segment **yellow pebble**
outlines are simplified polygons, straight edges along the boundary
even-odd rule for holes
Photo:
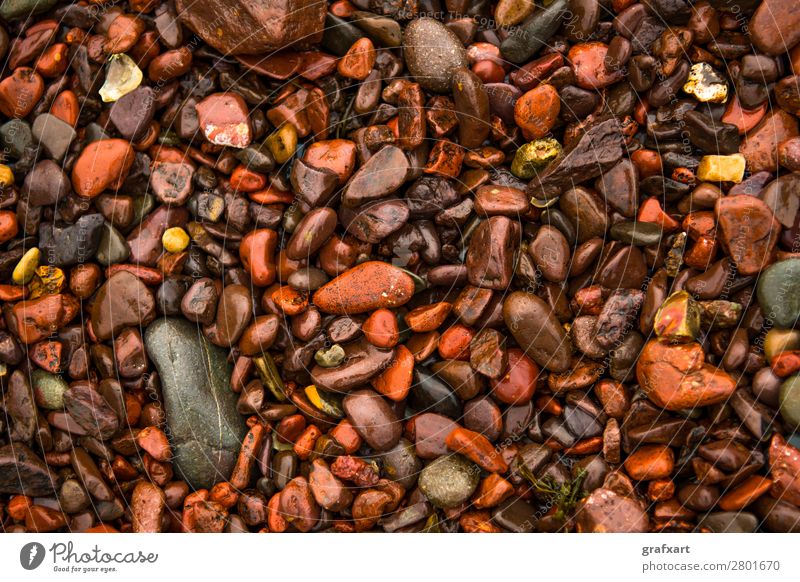
[[[267,146],[278,164],[283,164],[290,160],[295,152],[298,138],[296,128],[290,123],[285,123],[279,130],[269,136],[266,141]]]
[[[726,103],[728,96],[728,87],[724,78],[718,73],[707,63],[697,63],[691,67],[689,75],[683,89],[687,93],[693,95],[701,102]]]
[[[531,179],[543,168],[551,161],[560,155],[562,148],[561,144],[553,138],[541,138],[525,144],[520,147],[517,151],[511,166],[511,172],[520,179]]]
[[[44,295],[54,295],[62,292],[66,284],[66,279],[62,269],[54,266],[45,265],[37,268],[34,276],[30,282],[29,287],[29,299],[35,299]]]
[[[12,274],[12,279],[15,284],[23,285],[29,282],[33,277],[39,264],[40,256],[40,251],[37,247],[33,247],[26,252],[15,267]]]
[[[702,181],[721,182],[731,182],[738,183],[742,181],[745,172],[746,160],[742,154],[724,155],[707,155],[702,158],[697,170],[697,178]]]
[[[4,187],[13,186],[15,181],[13,173],[9,166],[0,164],[0,187]]]
[[[185,250],[189,243],[189,235],[180,227],[174,227],[166,230],[162,237],[162,242],[166,251],[173,253],[177,253]]]

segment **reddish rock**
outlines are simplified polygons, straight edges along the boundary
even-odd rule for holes
[[[368,261],[346,271],[316,291],[312,302],[324,312],[340,315],[362,313],[381,308],[392,308],[408,303],[414,292],[414,283],[411,277],[400,269],[390,264],[376,261]]]
[[[78,195],[88,198],[94,198],[107,189],[116,190],[120,188],[126,178],[134,160],[134,150],[126,140],[116,138],[96,141],[86,146],[77,159],[72,171],[72,185]]]
[[[541,85],[523,94],[517,101],[514,108],[514,118],[517,125],[521,128],[526,139],[533,140],[547,135],[554,125],[560,111],[560,100],[557,90],[551,85]]]
[[[800,450],[789,444],[785,440],[780,434],[775,434],[772,438],[770,445],[768,457],[771,477],[773,481],[771,492],[772,496],[796,505],[800,506]]]
[[[580,533],[643,533],[649,530],[649,519],[642,503],[635,499],[621,495],[613,490],[604,488],[598,488],[582,501],[577,508],[575,521],[576,531]]]
[[[609,70],[605,65],[605,60],[608,50],[608,46],[599,42],[589,42],[574,45],[570,50],[567,57],[571,63],[576,77],[576,84],[584,89],[591,90],[601,89],[618,81],[624,77],[624,70]]]
[[[662,445],[646,445],[640,447],[627,458],[624,465],[626,471],[631,478],[638,480],[649,480],[662,479],[668,477],[671,473],[674,467],[674,453],[670,447]]]
[[[740,275],[755,275],[772,262],[775,247],[781,232],[781,226],[767,205],[760,198],[743,194],[724,197],[717,200],[715,208],[719,237],[724,249],[734,262]]]
[[[227,0],[223,5],[214,0],[177,0],[175,4],[176,11],[182,23],[198,34],[205,41],[224,55],[239,54],[262,54],[294,44],[308,46],[321,42],[327,4],[320,0],[276,0],[266,3],[250,0]]]
[[[736,389],[736,382],[728,374],[704,361],[705,354],[699,343],[693,343],[673,345],[660,340],[651,340],[645,345],[638,360],[636,370],[638,381],[653,402],[668,410],[677,410],[711,405],[726,401]]]
[[[7,117],[23,118],[27,117],[37,104],[44,92],[44,82],[41,76],[31,68],[25,67],[18,67],[11,74],[0,82],[0,111]]]
[[[778,165],[778,147],[782,142],[799,135],[797,119],[790,114],[780,109],[776,109],[765,117],[744,139],[741,144],[739,150],[745,157],[747,162],[747,169],[753,174],[763,171],[776,172]]]
[[[14,319],[16,319],[18,336],[23,343],[31,344],[46,338],[63,327],[75,317],[80,309],[80,305],[76,298],[67,294],[58,294],[54,295],[46,295],[34,300],[24,300],[14,305],[13,310]]]
[[[232,93],[215,93],[202,100],[196,107],[199,125],[207,140],[214,144],[239,148],[245,148],[252,142],[252,129],[248,114],[248,107],[243,98],[237,94]]]
[[[508,469],[508,465],[500,453],[488,439],[481,434],[457,426],[446,438],[445,441],[448,448],[453,451],[461,454],[473,461],[489,472],[505,473]]]
[[[371,383],[377,392],[393,401],[400,402],[406,398],[411,388],[413,377],[413,371],[415,362],[414,356],[408,348],[404,345],[400,343],[395,350],[395,357],[391,364],[382,372],[371,380]]]

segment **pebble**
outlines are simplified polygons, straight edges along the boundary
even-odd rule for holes
[[[105,82],[98,91],[101,97],[104,102],[115,102],[139,87],[143,79],[143,74],[134,60],[124,53],[110,56],[106,69]]]
[[[15,495],[40,496],[54,495],[56,490],[55,481],[46,464],[28,447],[22,443],[13,443],[0,447],[0,493]]]
[[[418,486],[432,504],[440,509],[447,509],[459,506],[471,496],[477,488],[479,481],[479,473],[474,465],[463,457],[457,454],[453,454],[446,456],[440,457],[424,467],[419,476]]]
[[[776,56],[785,53],[800,41],[800,15],[791,0],[764,0],[759,5],[749,22],[748,27],[753,44],[765,54]]]
[[[31,130],[31,134],[40,144],[45,150],[49,156],[55,160],[62,160],[68,151],[77,134],[73,127],[62,120],[48,113],[45,113],[37,116],[32,125]]]
[[[316,291],[313,296],[313,302],[321,311],[338,315],[355,314],[367,312],[382,308],[393,308],[408,303],[415,291],[413,279],[402,270],[389,264],[370,260],[346,271]]]
[[[705,363],[703,350],[699,343],[691,343],[672,345],[660,340],[650,340],[643,349],[636,366],[637,379],[652,401],[666,410],[678,410],[724,402],[735,390],[736,382],[725,372],[710,364]]]
[[[780,225],[767,205],[758,198],[743,194],[724,197],[716,201],[715,212],[721,243],[735,264],[740,275],[755,275],[773,260],[773,254],[780,232]]]
[[[327,5],[311,0],[298,1],[280,0],[270,5],[270,10],[262,10],[263,6],[247,0],[226,0],[223,11],[215,0],[177,0],[175,10],[182,23],[195,32],[206,42],[224,55],[237,54],[265,54],[297,43],[310,45],[321,41]]]
[[[649,519],[642,503],[632,498],[623,496],[613,490],[604,488],[598,488],[581,501],[576,512],[576,531],[590,533],[643,533],[649,531]]]
[[[87,198],[94,198],[107,189],[117,190],[121,187],[133,164],[134,158],[134,150],[127,141],[115,138],[95,141],[87,145],[82,151],[75,162],[72,172],[72,184],[75,191],[78,195]]]
[[[588,126],[575,145],[559,157],[554,160],[530,182],[527,191],[532,197],[548,199],[555,197],[575,184],[595,178],[618,163],[623,156],[622,146],[623,141],[618,122],[614,118]]]
[[[424,17],[412,21],[405,29],[403,35],[404,57],[409,72],[420,85],[429,90],[441,93],[448,92],[451,88],[454,73],[458,69],[467,66],[467,55],[463,45],[456,35],[441,22],[428,17]]]
[[[109,117],[111,121],[123,137],[134,142],[143,139],[147,133],[155,112],[156,98],[154,91],[149,87],[139,87],[116,101],[110,110]]]
[[[74,224],[62,226],[54,223],[44,224],[40,227],[38,246],[44,263],[61,267],[69,266],[86,262],[93,256],[99,247],[101,237],[105,222],[101,214],[86,214],[78,219]]]
[[[102,265],[107,266],[125,261],[130,255],[130,250],[124,237],[111,225],[106,223],[101,232],[102,232],[95,256],[96,260]]]
[[[409,168],[409,162],[402,150],[395,146],[387,145],[374,154],[351,178],[342,194],[342,204],[351,207],[357,207],[367,202],[385,197],[397,191],[407,179]]]
[[[731,155],[709,155],[703,156],[697,169],[697,176],[699,180],[714,182],[729,182],[738,183],[742,182],[744,175],[746,163],[745,155],[737,154]]]
[[[506,298],[503,305],[503,316],[507,327],[526,354],[540,366],[555,373],[561,373],[568,370],[571,362],[572,350],[571,343],[549,306],[539,297],[516,290]]]
[[[126,326],[145,326],[151,323],[155,317],[155,301],[152,294],[139,278],[127,271],[117,271],[103,285],[97,293],[91,309],[91,322],[95,335],[101,340],[106,340],[119,333]]]
[[[793,376],[783,382],[781,386],[779,398],[779,408],[782,418],[788,425],[796,428],[800,426],[800,376]]]
[[[800,317],[800,259],[788,259],[774,264],[768,267],[762,272],[758,282],[757,289],[758,301],[762,311],[767,319],[772,321],[778,327],[788,329],[793,327]]]
[[[207,140],[213,144],[237,148],[246,148],[252,142],[252,129],[248,113],[248,108],[243,98],[235,93],[215,93],[205,98],[196,105],[199,126]]]
[[[379,452],[388,451],[398,444],[402,433],[402,425],[387,402],[377,393],[371,390],[359,390],[346,396],[343,401],[343,407],[348,419],[360,436],[375,450]]]
[[[204,339],[195,325],[176,318],[162,318],[147,327],[144,337],[147,353],[159,373],[165,405],[166,421],[174,454],[173,463],[178,474],[194,488],[203,488],[228,479],[233,468],[246,430],[244,419],[236,410],[236,395],[230,390],[230,367],[226,360],[226,352],[212,345]]]
[[[49,373],[43,370],[35,369],[31,373],[30,378],[34,396],[37,404],[43,408],[50,410],[59,410],[64,408],[64,393],[68,390],[69,386],[65,380],[59,375]]]
[[[500,46],[502,56],[513,64],[521,64],[527,61],[545,45],[549,42],[560,26],[562,18],[567,11],[568,5],[567,0],[555,0],[542,10],[536,10],[523,24],[513,27],[510,34],[503,41]]]

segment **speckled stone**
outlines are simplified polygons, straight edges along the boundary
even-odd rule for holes
[[[459,455],[454,454],[449,456],[440,457],[425,467],[422,471],[419,478],[419,487],[433,505],[443,509],[454,507],[466,501],[476,489],[479,481],[480,471],[475,465]]]
[[[456,69],[467,66],[467,57],[465,48],[456,35],[442,23],[431,18],[420,18],[411,22],[404,31],[403,43],[405,48],[404,56],[409,71],[416,81],[425,88],[437,92],[450,92],[453,75]]]

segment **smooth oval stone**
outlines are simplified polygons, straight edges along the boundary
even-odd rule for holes
[[[596,180],[595,187],[608,204],[627,218],[632,218],[636,214],[639,196],[639,174],[637,166],[628,159],[624,159],[606,172]]]
[[[392,145],[387,145],[372,156],[355,174],[346,186],[342,196],[342,203],[351,207],[356,207],[366,202],[386,197],[396,191],[406,180],[409,169],[409,163],[407,157],[401,149]]]
[[[776,327],[787,328],[793,327],[800,317],[800,259],[790,259],[773,264],[762,272],[758,282],[757,291],[758,301],[765,318],[771,320]]]
[[[570,250],[568,241],[560,231],[551,225],[544,225],[537,232],[535,238],[528,244],[528,251],[537,267],[545,279],[552,282],[559,282],[566,279],[569,269]]]
[[[440,457],[425,467],[420,474],[418,484],[420,489],[434,506],[444,509],[455,507],[465,502],[473,493],[477,487],[480,477],[480,472],[475,465],[460,455],[455,454],[447,456]]]
[[[306,214],[297,226],[287,244],[285,251],[287,258],[295,260],[307,260],[327,241],[336,228],[337,222],[336,212],[332,208],[324,207],[315,209]]]
[[[372,390],[361,390],[344,397],[343,406],[348,419],[356,430],[372,448],[379,452],[388,451],[399,443],[402,433],[402,424],[398,419],[391,407],[380,395]]]
[[[110,277],[97,293],[91,309],[91,321],[94,333],[101,340],[106,340],[117,334],[125,327],[132,326],[136,327],[147,326],[155,317],[155,300],[151,292],[138,277],[127,271],[118,271]]]
[[[567,8],[568,0],[556,0],[544,9],[535,11],[524,23],[512,28],[510,33],[500,46],[503,57],[515,64],[523,63],[528,60],[547,43],[556,32],[561,24],[562,17]]]
[[[236,411],[237,396],[230,388],[231,367],[228,363],[226,351],[210,344],[195,325],[183,319],[165,318],[156,321],[147,328],[144,339],[148,355],[158,371],[165,407],[167,427],[174,454],[173,462],[177,473],[195,489],[211,487],[216,482],[228,480],[236,461],[241,443],[247,430],[244,417]]]
[[[335,367],[329,367],[317,364],[311,371],[311,377],[314,384],[320,389],[335,392],[348,392],[354,388],[365,384],[389,365],[395,356],[392,349],[387,350],[378,348],[363,339],[344,346],[344,363]]]
[[[429,90],[442,93],[450,90],[455,70],[467,66],[467,57],[465,48],[457,36],[441,22],[432,18],[424,17],[412,21],[406,26],[403,36],[404,56],[409,72],[420,85]]]
[[[564,193],[559,200],[559,209],[570,219],[577,231],[577,239],[579,244],[596,237],[604,238],[608,227],[608,215],[601,200],[588,189],[581,187],[575,187]]]
[[[404,271],[390,264],[376,261],[368,261],[348,270],[316,291],[313,297],[313,303],[322,311],[339,315],[364,313],[380,308],[393,308],[407,303],[415,292],[414,280]]]
[[[553,372],[562,373],[569,369],[572,352],[572,344],[547,303],[538,297],[521,291],[515,291],[505,301],[503,307],[503,316],[507,327],[525,353],[539,365]]]
[[[40,369],[34,369],[31,373],[30,379],[36,403],[42,408],[50,410],[58,410],[64,407],[64,394],[69,387],[66,381],[60,376],[45,371]]]
[[[459,68],[453,74],[452,88],[458,125],[459,143],[463,148],[474,149],[481,145],[489,135],[491,129],[489,97],[481,80],[475,73],[465,68]]]
[[[221,347],[230,347],[237,342],[253,317],[253,310],[250,290],[243,285],[226,285],[223,289],[216,311],[215,323],[205,328],[207,334],[212,343]]]

